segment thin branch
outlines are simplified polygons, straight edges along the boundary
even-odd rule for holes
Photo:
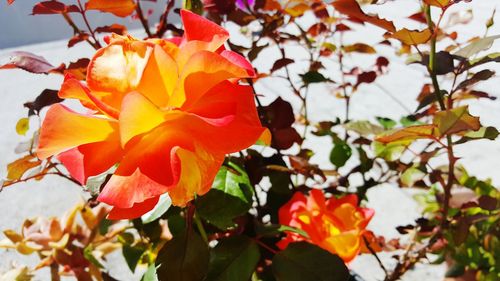
[[[80,10],[80,12],[84,21],[85,24],[94,41],[95,45],[95,47],[101,48],[102,47],[100,43],[95,34],[94,30],[92,29],[86,16],[86,11],[81,3],[81,0],[77,0]]]
[[[150,30],[148,21],[147,20],[144,16],[141,6],[140,2],[142,1],[138,0],[135,2],[137,3],[136,7],[136,11],[142,25],[146,33],[149,38],[153,37],[153,35]]]
[[[367,248],[370,252],[376,259],[379,265],[384,272],[385,273],[385,277],[387,277],[389,274],[386,268],[380,259],[377,254],[372,248],[369,243],[368,239],[363,235],[362,237]]]

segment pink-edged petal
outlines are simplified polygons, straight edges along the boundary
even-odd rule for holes
[[[119,162],[122,156],[123,152],[120,145],[119,139],[114,140],[85,144],[61,153],[56,157],[66,168],[72,177],[80,182],[82,185],[85,184],[89,176],[96,176],[106,171],[114,165]]]
[[[102,202],[112,206],[125,209],[132,208],[135,204],[140,203],[150,198],[158,196],[164,193],[168,190],[168,186],[165,186],[154,181],[147,176],[138,169],[137,169],[130,175],[124,176],[115,173],[110,179],[99,195],[97,199]]]
[[[237,53],[229,50],[224,50],[219,54],[224,57],[230,61],[234,64],[239,66],[243,68],[247,71],[248,77],[254,77],[256,76],[255,71],[253,67],[249,61],[244,57]]]
[[[181,12],[181,19],[184,26],[184,40],[189,41],[194,41],[194,40],[207,42],[218,41],[222,45],[229,37],[229,33],[225,29],[211,21],[205,18],[190,11],[182,9]]]
[[[109,214],[108,213],[107,219],[113,220],[126,219],[134,219],[140,217],[149,211],[153,209],[159,200],[159,196],[157,197],[149,198],[144,201],[139,203],[135,203],[132,207],[128,208],[123,208],[113,207]]]
[[[226,58],[216,53],[205,51],[199,51],[190,58],[182,70],[182,72],[173,97],[171,98],[170,105],[174,107],[185,107],[197,101],[200,97],[214,86],[225,80],[233,78],[243,78],[249,76],[246,69],[230,61]]]

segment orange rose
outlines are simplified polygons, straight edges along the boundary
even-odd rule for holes
[[[362,208],[358,206],[358,200],[356,195],[349,195],[339,198],[331,198],[326,200],[322,190],[312,190],[308,197],[297,191],[290,201],[280,208],[279,213],[279,218],[280,224],[297,228],[302,230],[307,233],[309,237],[305,237],[296,233],[288,232],[286,237],[277,244],[282,249],[286,248],[290,242],[299,241],[307,241],[316,245],[340,257],[346,262],[353,260],[358,254],[363,244],[362,235],[366,232],[365,228],[374,214],[373,209]]]
[[[61,104],[51,106],[42,125],[37,155],[42,159],[55,155],[65,165],[72,176],[84,185],[88,177],[103,173],[118,164],[115,172],[97,199],[114,207],[108,217],[114,219],[138,217],[155,207],[160,195],[168,192],[175,206],[183,206],[197,195],[201,195],[207,192],[226,154],[239,151],[253,145],[264,131],[257,114],[252,89],[248,86],[237,84],[238,79],[255,76],[251,64],[241,56],[224,48],[224,44],[229,35],[223,28],[193,13],[183,10],[181,15],[185,30],[183,38],[138,40],[129,36],[114,35],[108,38],[108,46],[98,50],[90,62],[85,83],[67,75],[58,95],[62,98],[79,100],[86,110],[83,114],[76,112]]]

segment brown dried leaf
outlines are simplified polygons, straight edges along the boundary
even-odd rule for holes
[[[405,28],[400,30],[399,30],[391,35],[388,36],[399,40],[403,43],[407,45],[416,45],[425,43],[431,39],[432,33],[429,29],[425,29],[421,31],[415,30],[409,30]]]
[[[24,174],[29,170],[41,164],[41,161],[34,156],[32,155],[26,155],[26,156],[15,161],[7,165],[8,174],[7,175],[7,179],[12,180],[17,180],[21,179]]]

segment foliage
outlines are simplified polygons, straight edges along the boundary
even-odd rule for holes
[[[17,52],[0,69],[19,69],[36,74],[65,75],[61,89],[46,89],[33,100],[25,103],[27,114],[14,125],[18,134],[29,138],[15,149],[22,156],[10,164],[1,188],[55,174],[83,187],[92,196],[87,203],[78,205],[65,219],[26,219],[21,232],[6,229],[0,247],[12,248],[22,254],[37,253],[42,260],[36,268],[16,267],[3,276],[30,281],[35,270],[49,266],[53,281],[68,273],[82,280],[115,280],[107,274],[105,255],[120,248],[129,269],[148,268],[141,280],[347,280],[351,277],[345,264],[363,252],[374,256],[385,273],[385,281],[398,280],[416,264],[437,254],[437,262],[449,262],[448,277],[471,276],[484,281],[500,279],[500,191],[489,181],[471,176],[460,163],[456,148],[466,143],[495,140],[499,133],[496,127],[486,126],[468,108],[478,100],[495,100],[495,96],[475,88],[496,75],[488,66],[499,61],[498,53],[490,50],[500,35],[480,35],[464,42],[453,25],[469,21],[449,12],[450,7],[467,7],[469,1],[421,0],[419,10],[405,16],[409,26],[394,25],[393,19],[366,12],[371,4],[389,10],[391,1],[321,0],[183,0],[183,11],[171,0],[161,5],[155,1],[133,0],[48,1],[37,2],[31,14],[62,17],[73,32],[67,48],[79,48],[84,41],[97,51],[94,56],[55,66],[36,54]],[[354,120],[351,110],[354,95],[363,95],[364,89],[381,89],[390,95],[379,82],[392,70],[388,52],[406,59],[409,64],[425,73],[415,109],[396,121],[385,116],[374,116],[369,120]],[[396,228],[404,238],[389,241],[365,229],[374,211],[364,207],[368,190],[384,184],[424,190],[416,198],[424,207],[423,215],[412,224]],[[86,15],[100,12],[141,21],[146,39],[130,37],[125,26],[116,23],[96,28]],[[345,106],[344,112],[334,112],[335,119],[317,120],[309,102],[317,91],[330,91],[334,99]],[[272,102],[262,83],[267,80],[284,82],[284,90]],[[329,166],[319,165],[315,159],[324,150],[309,146],[310,140],[326,140]],[[377,44],[364,43],[361,25],[366,24],[381,31]],[[78,102],[87,110],[80,114],[62,104],[67,98]],[[380,251],[391,252],[397,263],[386,266],[377,256]],[[161,17],[155,22],[144,8],[162,9]],[[221,25],[240,32],[238,42]],[[295,56],[293,48],[302,48],[308,57]],[[169,21],[177,14],[182,17],[182,26]],[[494,13],[485,26],[487,32],[494,24]],[[354,37],[356,42],[346,42],[346,36]],[[269,69],[260,66],[264,59]],[[78,213],[83,223],[74,220]]]

